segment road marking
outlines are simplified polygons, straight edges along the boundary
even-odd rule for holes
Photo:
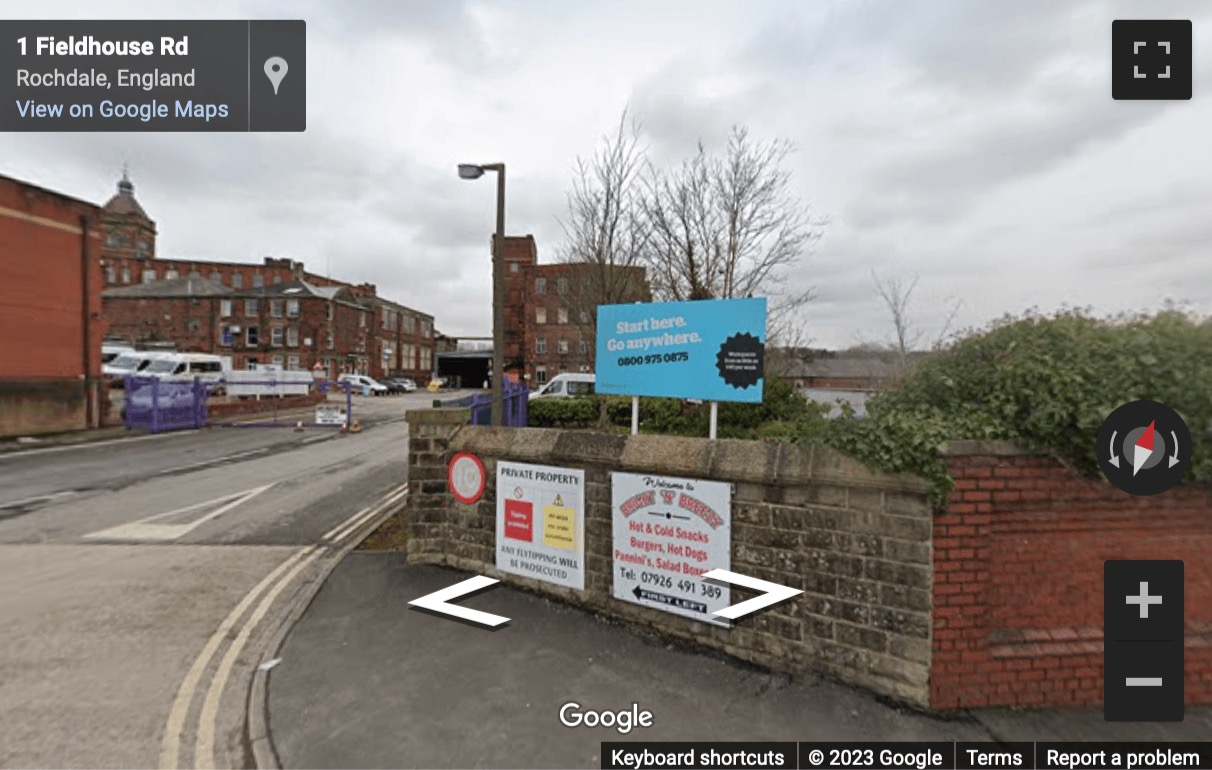
[[[327,532],[321,539],[328,541],[336,541],[342,539],[355,530],[371,518],[378,512],[402,499],[408,492],[408,482],[391,490],[376,505],[365,507]]]
[[[178,539],[191,531],[249,500],[273,486],[271,484],[187,506],[167,512],[154,515],[132,522],[85,535],[89,539],[164,541]],[[185,524],[158,524],[150,522],[214,505],[221,504],[205,515]]]
[[[179,689],[169,715],[163,740],[159,766],[168,770],[177,770],[179,757],[181,735],[189,708],[199,681],[218,648],[226,639],[230,631],[261,593],[294,563],[305,556],[318,550],[317,545],[301,549],[290,556],[252,588],[229,614],[210,638],[190,668]]]
[[[166,475],[210,467],[235,460],[269,453],[273,447],[263,447],[197,462],[156,471],[156,475]]]
[[[290,584],[296,575],[320,556],[320,550],[315,550],[290,569],[263,598],[225,654],[210,684],[201,709],[195,747],[195,766],[204,770],[215,770],[214,746],[215,730],[220,699],[235,662],[255,628],[266,614],[279,594]]]

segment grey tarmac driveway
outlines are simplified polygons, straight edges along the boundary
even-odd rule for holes
[[[755,669],[724,657],[677,648],[567,605],[500,585],[459,604],[512,618],[507,625],[493,632],[410,609],[406,602],[471,577],[467,572],[407,564],[403,554],[354,551],[336,568],[280,651],[281,663],[269,674],[269,729],[283,768],[599,768],[602,741],[993,741],[1206,740],[1212,733],[1212,709],[1190,709],[1182,724],[1107,724],[1099,711],[981,711],[946,720],[891,706],[867,693],[822,678],[795,679]],[[607,728],[570,728],[560,724],[559,709],[570,701],[589,709],[619,711],[636,704],[654,714],[654,726],[624,735]]]

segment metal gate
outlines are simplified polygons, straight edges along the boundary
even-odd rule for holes
[[[157,377],[126,376],[123,410],[125,428],[145,430],[154,433],[206,427],[207,422],[207,401],[209,393],[208,383],[201,381],[162,380]]]

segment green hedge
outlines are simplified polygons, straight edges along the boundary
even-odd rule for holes
[[[778,378],[766,378],[762,402],[756,404],[720,403],[718,407],[717,435],[722,438],[757,438],[788,439],[797,434],[801,423],[823,422],[827,407],[811,404],[797,394],[789,384]],[[533,427],[594,427],[598,425],[600,404],[605,401],[609,426],[629,429],[631,422],[631,397],[594,395],[572,398],[543,398],[531,400],[528,405],[528,424]],[[709,405],[693,403],[679,399],[640,397],[639,402],[640,432],[706,437],[709,430]]]
[[[1175,409],[1191,429],[1194,447],[1188,480],[1212,481],[1212,449],[1206,435],[1212,423],[1212,322],[1169,311],[1152,317],[1106,320],[1071,311],[1047,317],[1004,318],[985,332],[971,335],[948,351],[921,364],[894,389],[867,402],[867,421],[838,420],[818,431],[802,432],[798,440],[823,442],[843,450],[878,468],[921,474],[935,482],[937,495],[946,494],[951,481],[935,448],[949,439],[1006,439],[1049,454],[1092,477],[1099,473],[1096,451],[1097,433],[1103,421],[1117,406],[1139,399],[1159,400]]]

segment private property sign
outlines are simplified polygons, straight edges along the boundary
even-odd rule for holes
[[[730,605],[730,589],[701,580],[701,575],[713,569],[730,570],[731,528],[731,485],[725,482],[619,473],[612,473],[613,548],[613,596],[617,599],[727,627],[729,622],[711,614]]]
[[[541,580],[579,590],[584,590],[584,470],[498,461],[496,472],[497,508],[496,567],[504,572]]]
[[[758,403],[762,401],[767,303],[765,297],[598,306],[594,389],[600,394],[667,397],[715,401]]]

